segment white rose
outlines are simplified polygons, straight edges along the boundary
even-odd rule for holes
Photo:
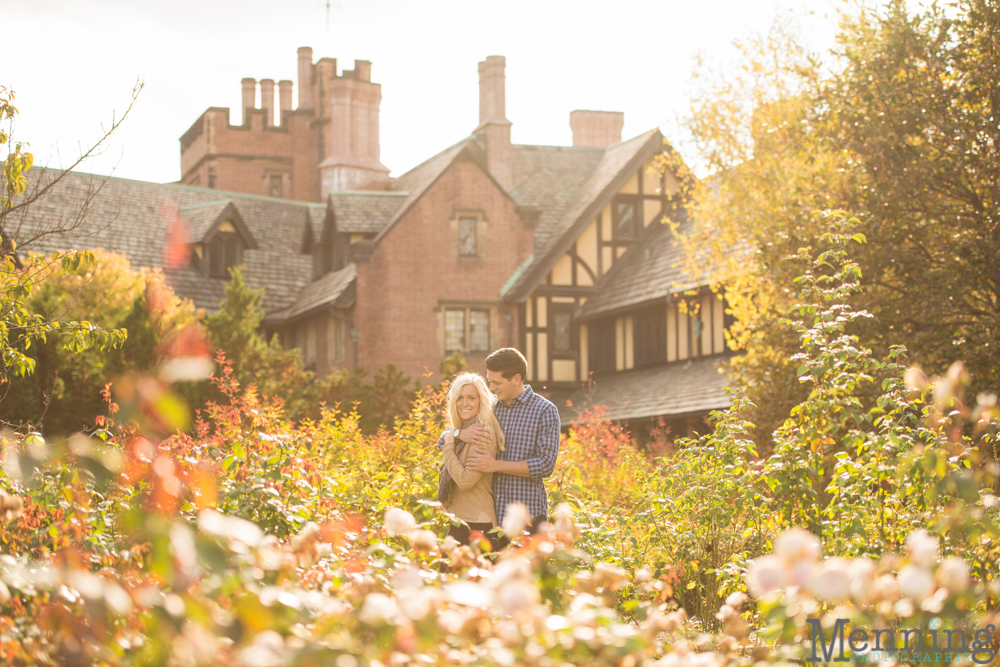
[[[821,546],[818,538],[814,535],[805,530],[797,528],[783,532],[774,542],[774,553],[790,563],[795,563],[801,560],[816,562],[822,554]]]
[[[417,523],[412,514],[407,511],[397,508],[390,508],[385,515],[383,525],[387,533],[391,536],[407,535],[416,528]]]
[[[759,598],[771,592],[785,587],[788,583],[786,573],[787,566],[784,560],[774,555],[769,555],[751,561],[748,566],[745,578],[748,588],[752,595]]]
[[[952,593],[959,594],[963,593],[969,588],[970,584],[969,568],[966,562],[961,558],[954,556],[950,556],[942,562],[937,571],[937,579],[939,583]]]
[[[931,568],[938,559],[939,547],[938,539],[932,536],[925,529],[919,529],[909,534],[906,540],[907,551],[909,558],[914,564],[924,568]]]
[[[917,601],[921,601],[932,593],[935,585],[934,580],[930,573],[924,568],[912,565],[907,565],[901,569],[898,575],[899,589],[902,595],[912,598]]]
[[[848,562],[840,558],[830,558],[823,563],[810,583],[809,588],[816,598],[823,601],[839,601],[849,598],[851,587],[851,578],[848,570],[849,566]]]
[[[504,533],[507,537],[512,539],[521,536],[525,528],[531,519],[531,516],[526,506],[521,503],[511,503],[507,507],[505,516],[502,525]]]
[[[409,538],[411,546],[415,549],[429,551],[436,549],[438,543],[438,539],[435,533],[429,530],[423,529],[415,530],[409,533]]]
[[[747,595],[742,590],[731,594],[726,598],[725,603],[737,610],[741,609],[747,599]]]
[[[358,616],[359,620],[369,625],[381,625],[394,624],[400,619],[400,611],[395,601],[384,594],[378,593],[372,593],[367,595]]]

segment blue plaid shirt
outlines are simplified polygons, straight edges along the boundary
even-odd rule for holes
[[[505,437],[505,452],[498,452],[497,459],[509,461],[527,461],[530,477],[526,478],[502,473],[494,473],[493,488],[497,520],[502,525],[508,503],[521,502],[526,506],[533,517],[548,516],[548,501],[543,479],[551,475],[556,465],[560,441],[560,422],[558,410],[554,404],[532,391],[530,385],[525,385],[524,391],[508,405],[496,400],[494,411]]]

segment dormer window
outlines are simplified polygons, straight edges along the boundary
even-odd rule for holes
[[[186,224],[194,245],[195,254],[199,261],[204,275],[211,278],[228,279],[230,269],[244,263],[243,251],[257,249],[257,244],[232,201],[226,201],[182,207],[180,212]]]
[[[229,269],[242,264],[242,245],[238,236],[235,232],[220,232],[215,234],[207,245],[208,271],[210,277],[224,279],[229,277]]]

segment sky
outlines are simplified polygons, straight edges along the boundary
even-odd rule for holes
[[[297,47],[313,46],[315,57],[335,57],[340,69],[352,69],[355,58],[372,62],[372,80],[382,85],[380,125],[382,162],[397,176],[471,133],[478,121],[478,62],[490,55],[505,55],[507,108],[514,144],[570,145],[569,112],[575,109],[619,110],[625,113],[624,139],[659,126],[668,138],[681,139],[676,120],[687,110],[694,57],[699,54],[734,68],[732,39],[767,30],[778,13],[792,11],[811,47],[820,51],[832,47],[836,23],[836,0],[636,0],[617,2],[544,0],[499,2],[404,0],[37,0],[1,0],[5,55],[0,65],[0,84],[14,89],[19,112],[13,139],[29,142],[36,163],[58,168],[74,161],[83,145],[91,145],[128,105],[135,83],[144,84],[133,110],[101,154],[89,160],[81,171],[167,183],[180,179],[180,137],[209,106],[231,107],[233,122],[239,124],[242,77],[296,80]]]

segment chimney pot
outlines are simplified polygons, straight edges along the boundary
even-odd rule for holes
[[[313,51],[312,47],[300,47],[297,52],[298,54],[298,109],[314,109],[313,89],[312,85],[313,79],[313,65],[312,63]]]
[[[249,125],[251,116],[250,111],[256,108],[255,98],[256,96],[256,80],[252,78],[245,78],[241,80],[242,88],[242,102],[243,106],[242,113],[243,126]]]
[[[280,112],[279,119],[280,124],[284,125],[284,114],[292,110],[292,104],[293,82],[289,80],[282,80],[278,82],[279,96],[279,108]]]
[[[480,124],[490,121],[505,120],[505,56],[488,56],[485,61],[479,63],[480,85]]]
[[[570,124],[573,134],[573,147],[594,147],[607,148],[621,142],[621,137],[624,120],[624,112],[581,110],[575,110],[570,113]]]
[[[513,159],[510,132],[511,123],[505,117],[505,58],[501,56],[488,56],[484,61],[479,63],[480,87],[480,122],[474,134],[485,137],[488,171],[502,188],[508,192],[513,188]]]
[[[275,108],[274,104],[275,90],[275,83],[273,79],[263,79],[260,81],[261,99],[261,108],[264,112],[265,123],[264,124],[265,127],[270,127],[274,125],[274,118]]]

